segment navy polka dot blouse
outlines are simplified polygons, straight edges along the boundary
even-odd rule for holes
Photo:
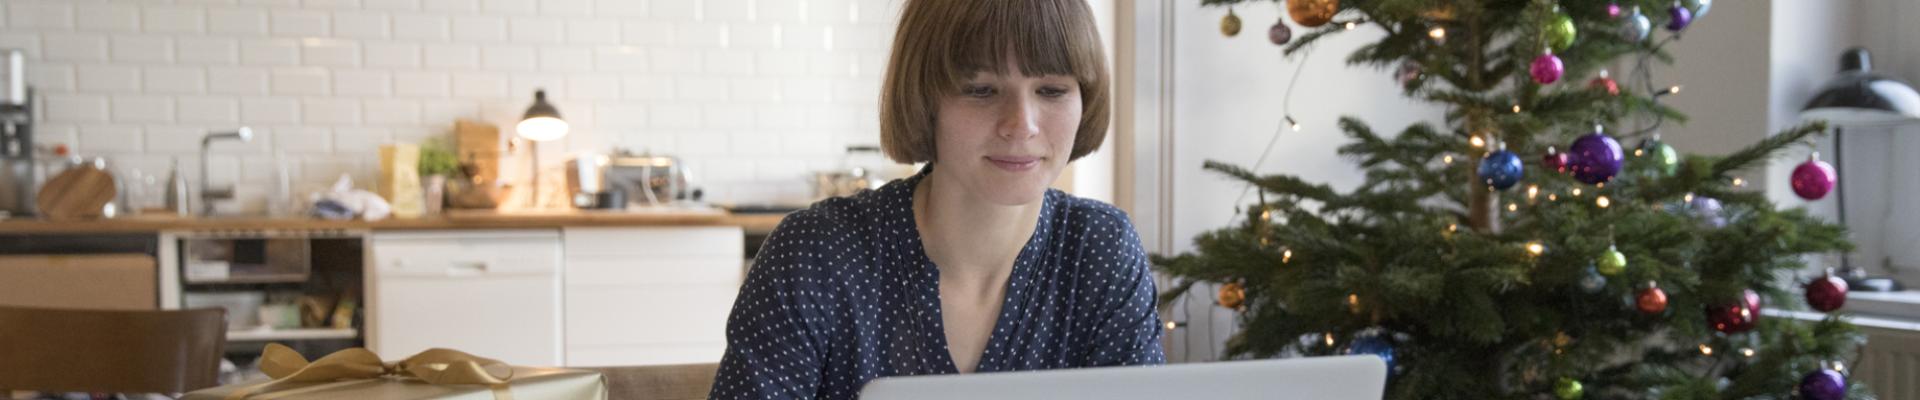
[[[864,384],[878,377],[958,373],[946,345],[938,288],[939,271],[925,253],[912,213],[912,191],[930,168],[915,176],[849,197],[828,199],[786,217],[763,245],[734,305],[727,327],[727,346],[710,397],[721,399],[799,398],[854,399]],[[1125,213],[1109,205],[1048,189],[1038,227],[1013,266],[1001,311],[976,371],[990,372],[1165,363],[1155,305],[1156,291],[1146,256]]]

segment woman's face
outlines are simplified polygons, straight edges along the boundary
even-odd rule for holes
[[[996,205],[1024,205],[1038,201],[1068,163],[1082,115],[1082,103],[1077,79],[1067,75],[1023,76],[1016,66],[1009,66],[1005,75],[989,71],[978,72],[958,88],[955,95],[940,99],[936,115],[935,142],[937,166],[932,174],[946,177],[935,182],[957,182],[966,190]]]

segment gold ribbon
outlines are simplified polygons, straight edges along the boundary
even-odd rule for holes
[[[488,385],[497,400],[512,400],[508,386],[513,374],[512,367],[503,362],[449,349],[437,348],[427,350],[396,363],[384,363],[376,354],[363,348],[352,348],[338,351],[311,362],[292,349],[277,343],[270,343],[265,348],[260,363],[260,370],[274,380],[237,390],[225,398],[232,400],[238,400],[269,386],[294,383],[315,383],[386,378],[414,378],[436,385]]]

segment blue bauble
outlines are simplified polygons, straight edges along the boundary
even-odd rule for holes
[[[1573,143],[1568,152],[1570,159],[1568,169],[1575,179],[1586,184],[1600,184],[1610,180],[1621,170],[1624,154],[1618,142],[1604,133],[1599,131],[1579,138]]]
[[[1353,355],[1364,354],[1374,355],[1382,359],[1386,365],[1388,371],[1393,371],[1395,366],[1393,345],[1380,335],[1369,334],[1357,337],[1348,347],[1347,354]]]
[[[1607,279],[1603,275],[1598,272],[1597,268],[1593,266],[1589,266],[1583,271],[1583,275],[1578,283],[1580,287],[1584,292],[1591,293],[1598,293],[1606,287]]]
[[[1522,161],[1515,153],[1503,149],[1491,153],[1484,157],[1478,168],[1478,175],[1490,186],[1497,190],[1506,190],[1516,185],[1524,175]]]

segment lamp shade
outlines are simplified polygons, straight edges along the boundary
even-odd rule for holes
[[[527,110],[523,118],[516,126],[516,131],[519,136],[528,140],[537,141],[548,141],[558,139],[568,134],[569,126],[554,107],[547,100],[544,90],[536,90],[534,103]]]
[[[1920,119],[1920,94],[1911,86],[1897,79],[1873,73],[1870,54],[1866,49],[1856,47],[1846,51],[1840,59],[1841,69],[1840,75],[1827,83],[1814,98],[1803,107],[1802,117],[1827,119],[1843,123],[1887,123]]]

